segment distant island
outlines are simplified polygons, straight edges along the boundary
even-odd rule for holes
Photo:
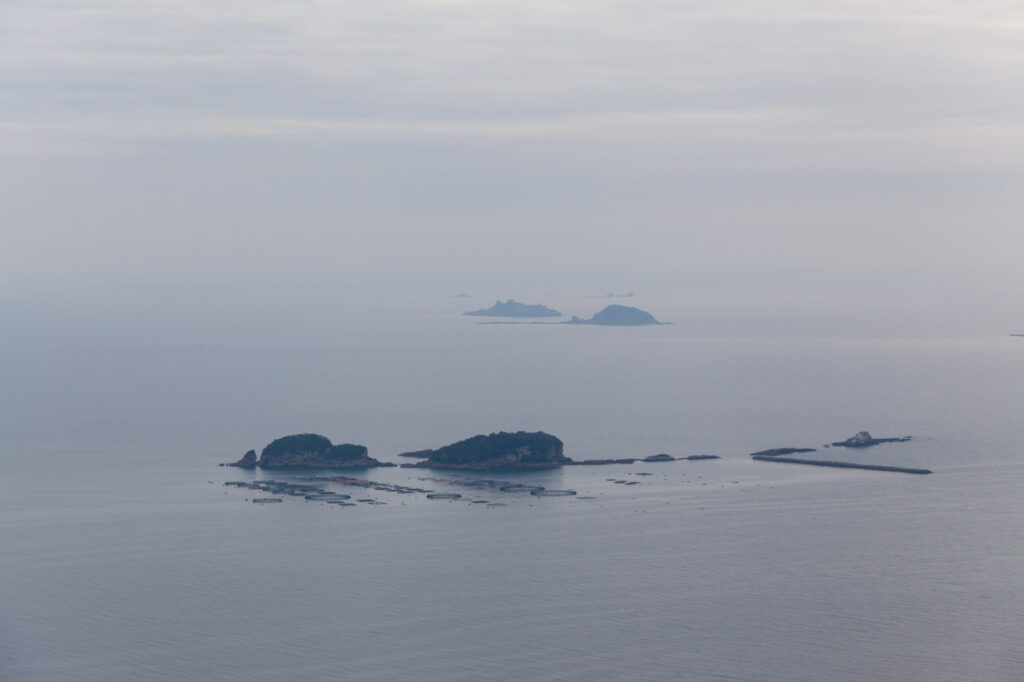
[[[594,299],[601,298],[613,298],[617,297],[622,298],[631,298],[635,297],[634,291],[630,291],[624,294],[617,294],[613,292],[609,292],[603,295],[595,295],[587,296],[586,298]]]
[[[535,317],[562,317],[559,311],[537,304],[525,304],[509,298],[506,302],[497,301],[491,308],[465,312],[464,315],[471,316],[512,317],[520,318]]]
[[[403,464],[400,466],[442,469],[492,470],[497,469],[546,469],[558,467],[573,461],[563,455],[563,444],[561,440],[547,433],[518,431],[514,433],[502,432],[475,436],[437,449],[405,453],[401,456],[421,458],[420,462]]]
[[[396,465],[382,462],[368,456],[368,449],[363,445],[345,444],[335,445],[327,438],[318,434],[297,434],[276,439],[266,446],[257,461],[255,450],[250,450],[239,460],[226,466],[244,468],[344,468],[349,469],[390,466]]]
[[[636,307],[613,304],[606,307],[591,318],[586,320],[575,316],[563,324],[583,324],[613,326],[635,326],[668,324],[660,322],[649,313]]]

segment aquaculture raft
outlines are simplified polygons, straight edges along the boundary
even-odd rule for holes
[[[546,490],[544,486],[538,486],[522,484],[513,484],[500,487],[500,491],[507,492],[528,492],[532,494]]]

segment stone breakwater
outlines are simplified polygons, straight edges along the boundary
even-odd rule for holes
[[[814,452],[817,450],[813,448],[806,448],[784,447],[764,450],[753,453],[750,456],[756,459],[760,458],[775,457],[800,453]]]
[[[837,461],[803,459],[780,456],[761,455],[753,455],[752,459],[760,461],[766,461],[809,465],[827,467],[896,472],[914,474],[932,474],[931,470],[926,469],[892,466],[863,464]]]
[[[751,458],[755,460],[838,468],[857,469],[915,474],[929,474],[933,472],[927,469],[884,465],[865,464],[828,460],[821,460],[787,457],[792,454],[815,452],[815,448],[805,448],[785,447],[758,451],[750,454]],[[873,438],[868,431],[862,431],[854,436],[844,441],[832,443],[832,446],[855,448],[861,448],[886,443],[899,443],[911,441],[911,436],[892,438]]]
[[[573,460],[563,463],[567,466],[598,466],[616,464],[633,464],[639,462],[650,463],[684,461],[691,461],[712,460],[721,459],[718,455],[705,454],[676,457],[666,454],[658,454],[642,458],[599,459],[591,460]]]

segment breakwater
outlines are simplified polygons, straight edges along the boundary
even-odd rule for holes
[[[789,463],[828,467],[871,470],[916,474],[932,474],[931,470],[926,469],[892,466],[864,464],[835,461],[807,459],[755,454],[751,459],[763,461]]]

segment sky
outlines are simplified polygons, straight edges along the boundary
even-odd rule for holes
[[[289,1],[7,0],[0,4],[0,302],[7,311],[99,305],[113,296],[178,308],[259,298],[278,292],[316,304],[324,297],[428,292],[512,296],[548,292],[584,295],[608,290],[670,293],[813,316],[815,309],[849,310],[863,317],[883,308],[893,333],[903,333],[899,319],[950,334],[1024,332],[1024,190],[1024,6],[1013,2],[874,1],[460,0]]]

